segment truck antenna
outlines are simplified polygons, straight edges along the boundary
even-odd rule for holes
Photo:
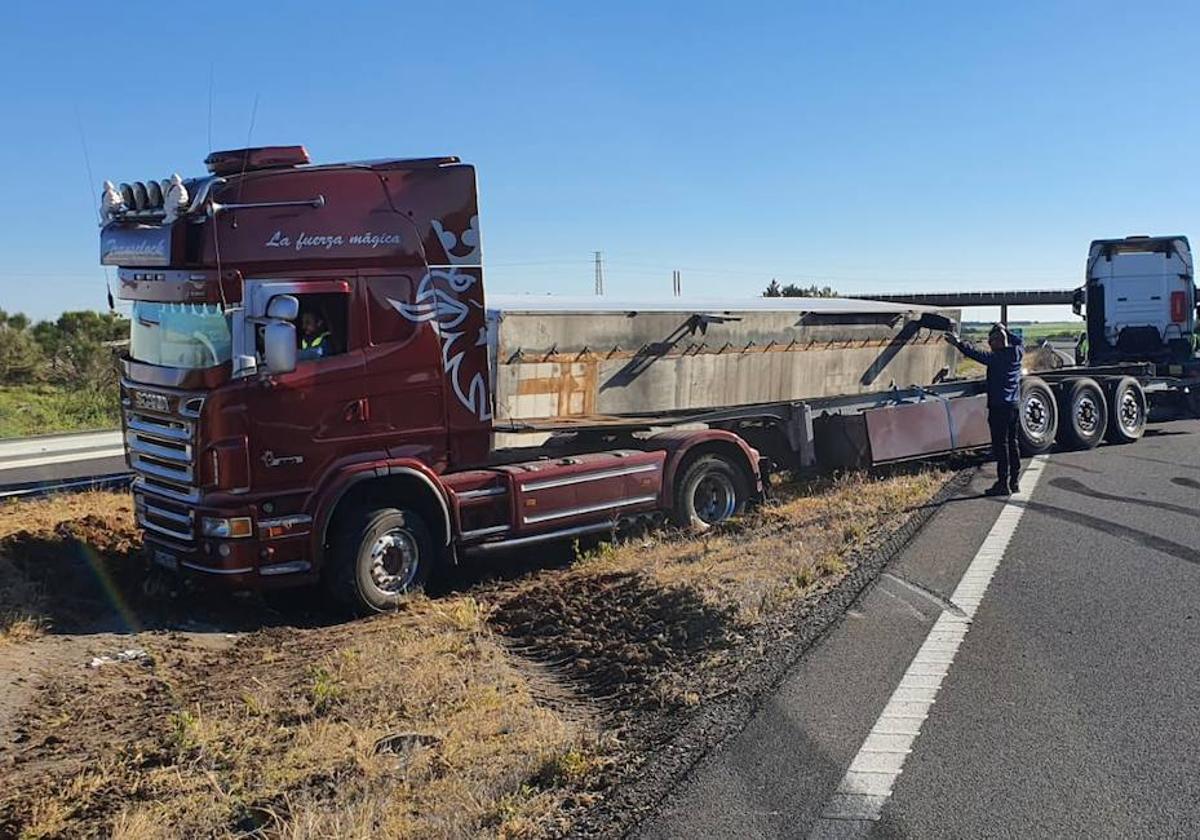
[[[214,251],[217,267],[217,273],[218,289],[221,299],[223,311],[228,309],[228,304],[224,290],[219,241],[219,224],[218,217],[214,214],[213,219]],[[247,134],[246,147],[249,148],[255,123],[260,94],[256,92],[252,107]],[[238,187],[238,200],[240,204],[244,181],[244,177],[250,157],[248,153],[243,153],[243,165]],[[236,215],[232,223],[236,228]]]
[[[77,103],[74,105],[74,112],[78,129],[88,182],[88,186],[92,201],[92,205],[96,210],[99,222],[103,220],[94,184],[93,176],[83,123]]]
[[[255,123],[259,99],[259,93],[256,91],[252,107],[245,146],[249,150]],[[244,183],[244,176],[248,166],[250,156],[248,152],[243,153],[243,166],[240,175],[238,189],[238,200],[240,204]]]
[[[93,206],[96,210],[99,222],[103,223],[103,218],[96,192],[84,126],[77,103],[74,103],[74,113],[81,144],[89,190]],[[115,310],[114,300],[111,289],[111,281],[107,265],[104,269],[106,283],[107,301],[110,312]]]
[[[208,111],[207,134],[207,152],[213,152],[212,133],[213,110],[214,72],[214,62],[210,61],[210,67],[208,91]]]

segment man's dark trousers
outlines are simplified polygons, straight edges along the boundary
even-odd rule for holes
[[[1002,403],[989,407],[988,421],[991,435],[992,450],[997,464],[997,480],[1000,485],[1010,487],[1018,481],[1020,467],[1018,441],[1018,405],[1013,403]]]

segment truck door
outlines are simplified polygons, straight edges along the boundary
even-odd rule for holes
[[[247,297],[264,301],[278,294],[294,295],[300,302],[299,321],[315,318],[323,325],[317,334],[308,338],[309,347],[302,349],[295,370],[289,373],[261,376],[248,382],[246,405],[250,433],[249,450],[254,490],[305,491],[318,481],[335,460],[371,449],[364,433],[369,416],[369,402],[363,375],[365,320],[347,281],[312,281],[304,282],[255,282]],[[298,338],[302,336],[301,323],[297,323]]]
[[[401,274],[363,276],[369,336],[365,350],[365,375],[371,406],[371,429],[392,457],[414,457],[440,470],[445,464],[449,438],[444,399],[445,386],[441,348],[437,332],[428,325],[403,317],[396,304],[410,304],[414,298],[420,275]]]

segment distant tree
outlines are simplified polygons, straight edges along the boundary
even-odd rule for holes
[[[835,290],[828,286],[820,287],[813,285],[805,287],[790,283],[782,286],[773,278],[763,293],[763,297],[814,297],[831,298],[840,296]]]
[[[128,337],[128,321],[115,313],[99,313],[92,311],[64,312],[56,321],[41,321],[32,328],[31,333],[47,362],[49,379],[69,386],[101,389],[116,388],[118,377],[115,355],[110,343]]]
[[[28,329],[29,319],[21,313],[9,314],[0,309],[0,384],[24,384],[34,381],[38,376],[44,364],[44,355]]]

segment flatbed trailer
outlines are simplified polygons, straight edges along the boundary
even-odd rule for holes
[[[634,439],[662,429],[696,426],[732,431],[750,442],[764,457],[765,468],[798,471],[867,467],[989,448],[985,381],[981,378],[966,378],[864,394],[840,395],[800,401],[778,401],[719,409],[591,418],[585,421],[546,419],[503,424],[497,429],[514,434],[542,433],[552,436],[547,446],[594,445],[598,440]],[[1158,376],[1153,363],[1071,367],[1025,375],[1022,379],[1020,445],[1025,456],[1045,453],[1056,445],[1073,449],[1095,447],[1102,442],[1129,443],[1140,438],[1149,419],[1149,395],[1171,393],[1187,385],[1179,378]]]

